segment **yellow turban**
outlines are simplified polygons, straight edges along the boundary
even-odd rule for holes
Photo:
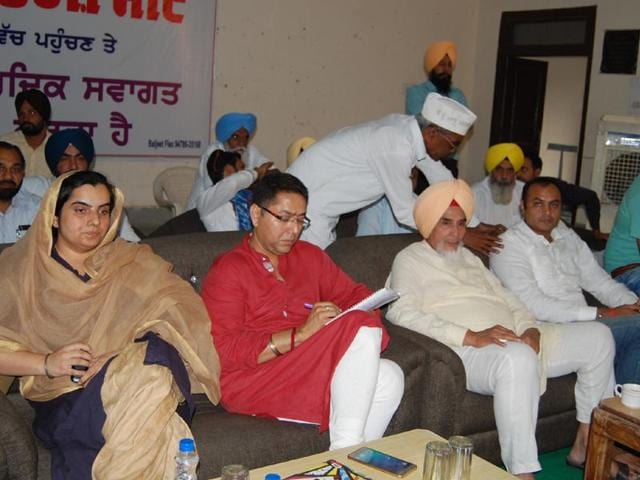
[[[508,159],[517,173],[520,170],[524,162],[524,155],[522,150],[517,144],[511,143],[500,143],[502,144],[497,144],[489,148],[485,157],[485,168],[488,173],[491,173],[503,160]]]
[[[462,180],[455,180],[439,182],[425,189],[415,202],[413,213],[417,229],[424,238],[428,238],[434,228],[437,224],[444,213],[451,205],[454,200],[464,212],[466,217],[467,223],[471,220],[474,208],[474,198],[473,193],[468,184]]]
[[[457,54],[456,45],[450,41],[441,41],[433,43],[429,46],[425,54],[424,61],[424,67],[427,74],[429,74],[438,63],[447,55],[448,55],[451,61],[453,70],[455,69]]]
[[[287,166],[290,166],[302,152],[315,143],[317,143],[315,139],[311,137],[303,137],[297,140],[296,140],[290,144],[287,150]]]

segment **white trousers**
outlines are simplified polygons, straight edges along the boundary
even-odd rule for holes
[[[331,384],[330,419],[329,423],[330,441],[330,450],[342,448],[382,437],[401,400],[404,390],[404,375],[400,367],[392,361],[380,358],[382,332],[380,328],[361,327],[335,369]]]
[[[464,363],[468,390],[482,394],[494,396],[494,411],[501,450],[502,460],[509,472],[516,474],[540,471],[535,434],[540,393],[540,370],[538,356],[527,344],[509,342],[504,347],[493,345],[482,348],[466,347],[453,348]],[[559,338],[554,347],[545,351],[546,377],[552,378],[576,372],[577,378],[575,389],[577,420],[582,423],[590,423],[591,412],[602,399],[612,395],[615,384],[613,369],[615,346],[610,330],[598,322],[577,322],[557,326]]]

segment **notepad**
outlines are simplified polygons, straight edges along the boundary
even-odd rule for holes
[[[382,288],[372,294],[325,323],[327,325],[337,320],[349,312],[357,310],[366,311],[371,311],[381,307],[399,298],[399,294],[393,290],[388,288]]]

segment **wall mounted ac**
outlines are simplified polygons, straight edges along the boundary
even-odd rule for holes
[[[640,172],[640,117],[630,117],[610,115],[604,115],[599,124],[591,187],[598,195],[602,203],[606,203],[618,205],[627,189]]]

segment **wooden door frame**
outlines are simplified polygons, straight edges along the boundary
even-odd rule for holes
[[[577,158],[575,182],[579,186],[582,166],[582,160],[591,73],[597,7],[592,5],[587,7],[538,10],[502,13],[496,67],[496,72],[490,136],[490,145],[500,141],[499,134],[503,127],[502,123],[504,116],[502,110],[506,104],[505,100],[508,60],[513,57],[537,57],[570,56],[586,57],[587,61],[581,120]],[[561,45],[516,45],[512,42],[514,27],[523,23],[542,23],[563,21],[584,20],[586,24],[585,40],[581,44]]]

